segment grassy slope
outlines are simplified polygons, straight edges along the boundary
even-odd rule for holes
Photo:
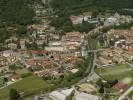
[[[24,96],[26,93],[26,95],[30,95],[35,93],[39,93],[41,91],[46,90],[49,86],[47,83],[36,76],[32,75],[32,76],[27,77],[22,80],[15,83],[6,87],[6,88],[0,90],[0,100],[4,100],[8,99],[9,95],[9,92],[11,88],[15,88],[16,89],[20,92],[24,92]]]

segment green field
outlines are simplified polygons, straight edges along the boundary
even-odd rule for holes
[[[28,96],[36,94],[42,92],[40,91],[44,91],[48,90],[49,86],[50,85],[43,80],[37,77],[37,76],[32,75],[30,76],[25,78],[15,83],[4,88],[0,90],[0,100],[7,100],[9,97],[9,92],[11,88],[16,89],[20,92],[23,92],[24,94],[24,96]]]
[[[98,68],[95,70],[97,74],[99,74],[103,79],[108,80],[118,79],[118,80],[130,85],[132,85],[133,83],[132,76],[133,78],[133,68],[132,68],[125,64],[121,65],[123,64],[118,64],[120,65],[116,65],[108,67],[104,67]]]

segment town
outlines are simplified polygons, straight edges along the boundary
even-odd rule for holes
[[[51,9],[44,6],[50,1],[42,0],[44,5],[40,4],[34,3],[33,8],[35,13],[34,20],[38,20],[39,22],[27,26],[26,28],[28,35],[20,37],[16,35],[13,35],[6,39],[5,39],[3,43],[0,43],[0,48],[2,48],[0,52],[0,99],[5,100],[9,99],[8,92],[4,93],[3,91],[6,91],[11,89],[15,89],[20,92],[21,97],[25,97],[24,100],[130,100],[133,98],[132,94],[133,90],[133,73],[132,75],[133,67],[133,17],[129,15],[123,15],[117,12],[112,13],[107,15],[102,15],[98,14],[95,18],[92,12],[86,12],[76,15],[70,15],[69,19],[74,27],[77,27],[73,30],[68,32],[59,30],[55,27],[51,25],[51,18],[57,17],[59,16],[53,15],[54,11]],[[91,26],[85,31],[79,30],[77,26],[86,22]],[[16,32],[16,27],[11,26],[6,29],[10,32]]]

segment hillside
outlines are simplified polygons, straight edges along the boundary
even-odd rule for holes
[[[31,5],[33,1],[31,0],[0,0],[0,19],[5,22],[10,22],[24,25],[29,24],[33,23],[32,22],[32,16],[33,18],[34,14],[33,10],[29,7],[30,3]]]
[[[70,10],[68,11],[74,10],[78,10],[78,9],[82,11],[82,10],[89,9],[104,8],[114,9],[129,8],[133,8],[133,0],[52,0],[51,5],[55,10]]]
[[[38,1],[40,0],[0,0],[0,36],[1,34],[0,38],[0,42],[1,42],[9,36],[13,35],[14,34],[18,34],[16,35],[20,34],[20,35],[24,33],[26,33],[26,26],[31,24],[33,23],[32,19],[34,15],[35,15],[33,10],[32,7],[31,7],[34,2],[34,1]],[[18,30],[14,32],[10,32],[6,30],[10,27],[11,27],[15,30],[16,29]]]

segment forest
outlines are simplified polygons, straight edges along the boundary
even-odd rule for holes
[[[84,7],[82,8],[87,7],[97,7],[108,8],[113,9],[128,8],[133,8],[133,0],[51,0],[51,5],[53,8],[60,9],[74,9],[80,7],[78,8],[82,7],[80,8]]]
[[[50,4],[54,11],[54,13],[58,15],[58,18],[53,18],[51,23],[51,25],[57,27],[55,28],[60,29],[66,31],[71,31],[76,29],[76,31],[83,31],[87,32],[94,27],[86,23],[83,23],[83,25],[79,25],[75,27],[73,27],[71,22],[70,21],[69,16],[72,15],[78,15],[83,13],[84,12],[88,12],[88,11],[92,12],[92,15],[96,15],[100,13],[101,14],[105,14],[107,12],[111,13],[118,12],[121,14],[129,15],[133,16],[133,12],[123,10],[126,9],[132,9],[133,7],[133,0],[51,0]],[[86,27],[83,27],[84,26]],[[90,26],[92,27],[89,27]]]
[[[24,25],[31,24],[32,22],[32,18],[34,15],[34,13],[31,7],[29,6],[32,4],[33,0],[0,0],[0,20],[3,22],[17,24]]]
[[[34,3],[34,1],[40,1],[38,0],[0,0],[0,36],[1,34],[0,38],[0,42],[3,42],[3,40],[10,36],[15,34],[19,35],[20,33],[20,35],[24,33],[26,33],[26,26],[31,24],[33,23],[32,19],[34,15],[35,15],[33,10],[32,7],[32,3]],[[10,26],[11,27],[15,29],[17,30],[14,32],[10,32],[7,30]]]

